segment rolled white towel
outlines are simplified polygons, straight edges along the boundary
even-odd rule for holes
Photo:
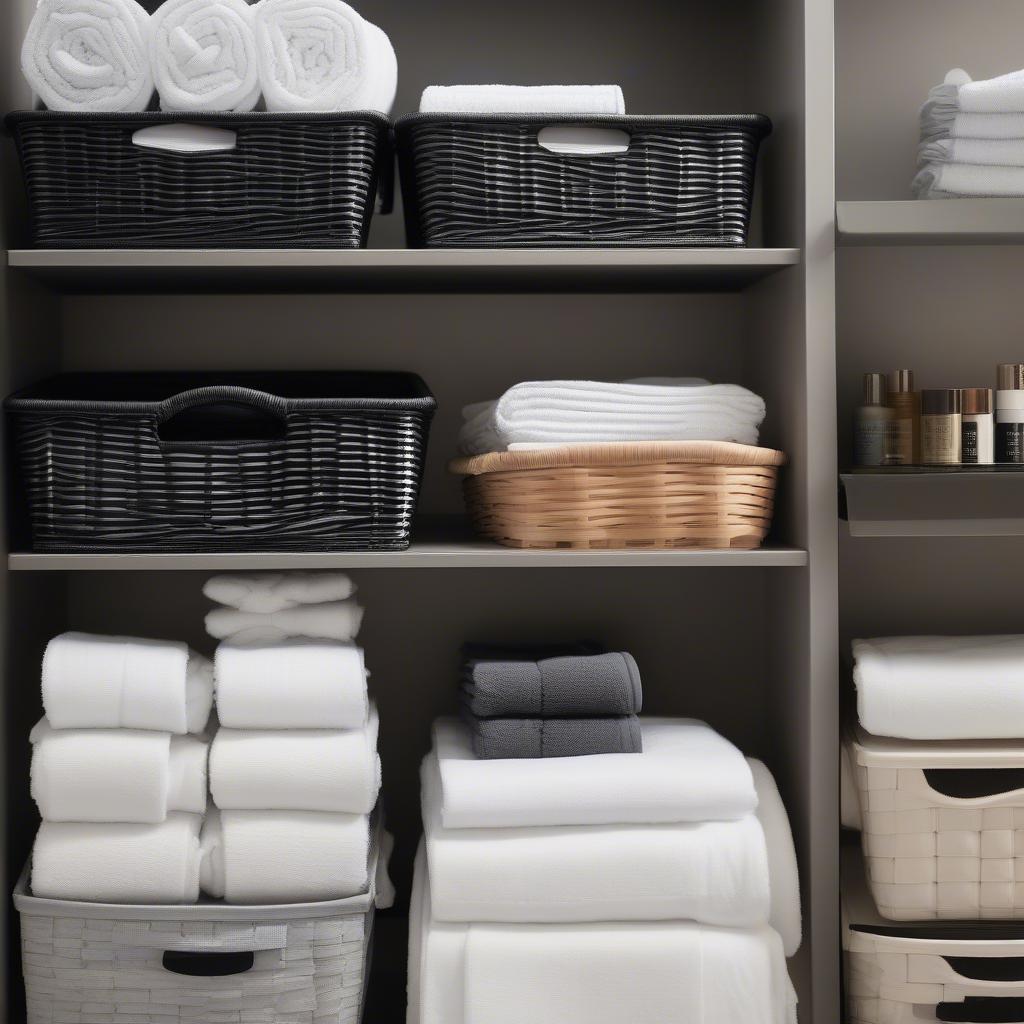
[[[235,729],[360,729],[365,725],[369,711],[367,676],[362,649],[350,643],[310,640],[298,638],[268,643],[248,643],[232,640],[222,642],[215,652],[215,667],[218,714],[221,725]]]
[[[39,0],[22,47],[21,57],[23,73],[30,86],[50,110],[118,112],[146,110],[153,95],[153,81],[149,56],[150,17],[136,0]]]
[[[134,904],[166,904],[195,903],[199,896],[201,815],[175,813],[159,824],[95,823],[87,822],[43,822],[37,835],[32,855],[31,889],[36,897],[81,901]]]
[[[368,869],[370,834],[368,816],[292,811],[220,811],[212,808],[203,824],[202,890],[212,897],[225,899],[231,903],[251,904],[290,903],[339,899],[367,892],[369,881]]]
[[[379,723],[376,709],[372,708],[365,728],[346,730],[237,730],[222,727],[215,736],[210,755],[210,785],[214,801],[219,809],[261,810],[265,809],[323,811],[368,815],[376,804],[381,782],[381,769],[377,746]]]
[[[172,736],[166,732],[123,729],[53,730],[44,717],[32,731],[31,793],[44,819],[54,821],[161,823],[173,811],[204,814],[207,806],[207,739],[193,736]]]
[[[255,10],[263,94],[269,111],[347,111],[370,110],[389,114],[393,106],[397,87],[397,58],[388,36],[342,0],[261,0]]]
[[[213,637],[220,640],[230,639],[246,642],[271,642],[292,638],[302,638],[350,642],[357,636],[362,622],[364,609],[353,599],[319,604],[303,605],[270,613],[250,613],[231,608],[216,608],[208,613],[205,620],[206,630]]]
[[[180,642],[67,632],[51,639],[45,651],[42,668],[42,699],[48,720],[53,729],[129,728],[182,734],[202,732],[209,718],[213,700],[213,664]]]
[[[224,574],[208,578],[203,588],[204,595],[217,603],[245,612],[266,614],[307,605],[340,601],[353,597],[356,588],[350,577],[340,572],[297,572],[284,572]]]
[[[155,86],[159,94],[162,109],[170,111],[252,111],[259,100],[261,92],[253,10],[245,0],[165,0],[152,18],[151,55]]]
[[[421,95],[420,112],[467,113],[548,113],[622,115],[626,112],[622,88],[617,85],[558,85],[536,86],[485,85],[428,86]]]

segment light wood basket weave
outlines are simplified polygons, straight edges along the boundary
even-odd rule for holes
[[[658,442],[654,443],[580,445],[530,451],[498,452],[453,460],[448,469],[462,476],[467,508],[479,533],[504,545],[522,548],[756,548],[763,542],[771,524],[778,467],[787,460],[784,452],[725,442]]]

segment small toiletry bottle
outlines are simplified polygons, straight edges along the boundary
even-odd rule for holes
[[[854,455],[856,466],[878,466],[887,462],[892,452],[895,412],[887,404],[887,388],[885,375],[880,373],[866,373],[864,377],[864,393],[863,404],[856,410],[854,428]]]
[[[995,450],[994,437],[993,392],[988,388],[966,388],[961,390],[962,430],[962,446],[961,461],[965,464],[989,465],[993,463]]]
[[[955,465],[961,462],[961,401],[960,391],[955,389],[927,389],[921,391],[921,453],[922,463],[928,465]]]
[[[1000,463],[1024,464],[1024,363],[999,364],[997,371],[997,383],[995,424],[996,438],[996,461]]]
[[[895,413],[894,438],[894,446],[890,463],[901,465],[914,465],[920,463],[920,397],[914,389],[913,370],[901,369],[890,374],[889,382],[888,403]]]

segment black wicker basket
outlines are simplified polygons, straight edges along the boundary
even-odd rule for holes
[[[54,248],[165,248],[220,247],[360,248],[365,246],[377,193],[385,210],[390,207],[394,159],[389,120],[377,113],[312,114],[240,113],[182,115],[153,112],[116,114],[43,112],[12,113],[5,121],[16,142],[28,195],[33,245]],[[136,143],[136,132],[165,125],[193,125],[224,130],[219,148],[201,153],[154,147],[152,138]]]
[[[33,550],[44,552],[97,551],[166,551],[401,550],[408,546],[435,400],[421,379],[411,373],[72,374],[57,376],[9,397],[5,403],[13,428],[19,473],[18,488],[27,502]]]
[[[746,245],[759,143],[772,129],[764,115],[646,117],[642,116],[489,115],[420,114],[401,119],[396,127],[409,244],[419,247],[682,246],[742,246]],[[581,126],[618,130],[629,136],[626,152],[583,156],[549,151],[539,141],[541,130],[552,127]]]

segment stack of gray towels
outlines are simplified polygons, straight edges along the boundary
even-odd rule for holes
[[[627,652],[606,652],[596,644],[584,643],[543,647],[512,647],[468,643],[462,650],[460,697],[462,715],[471,730],[476,758],[501,759],[567,757],[596,754],[643,752],[639,717],[642,701],[640,674],[634,658]]]

